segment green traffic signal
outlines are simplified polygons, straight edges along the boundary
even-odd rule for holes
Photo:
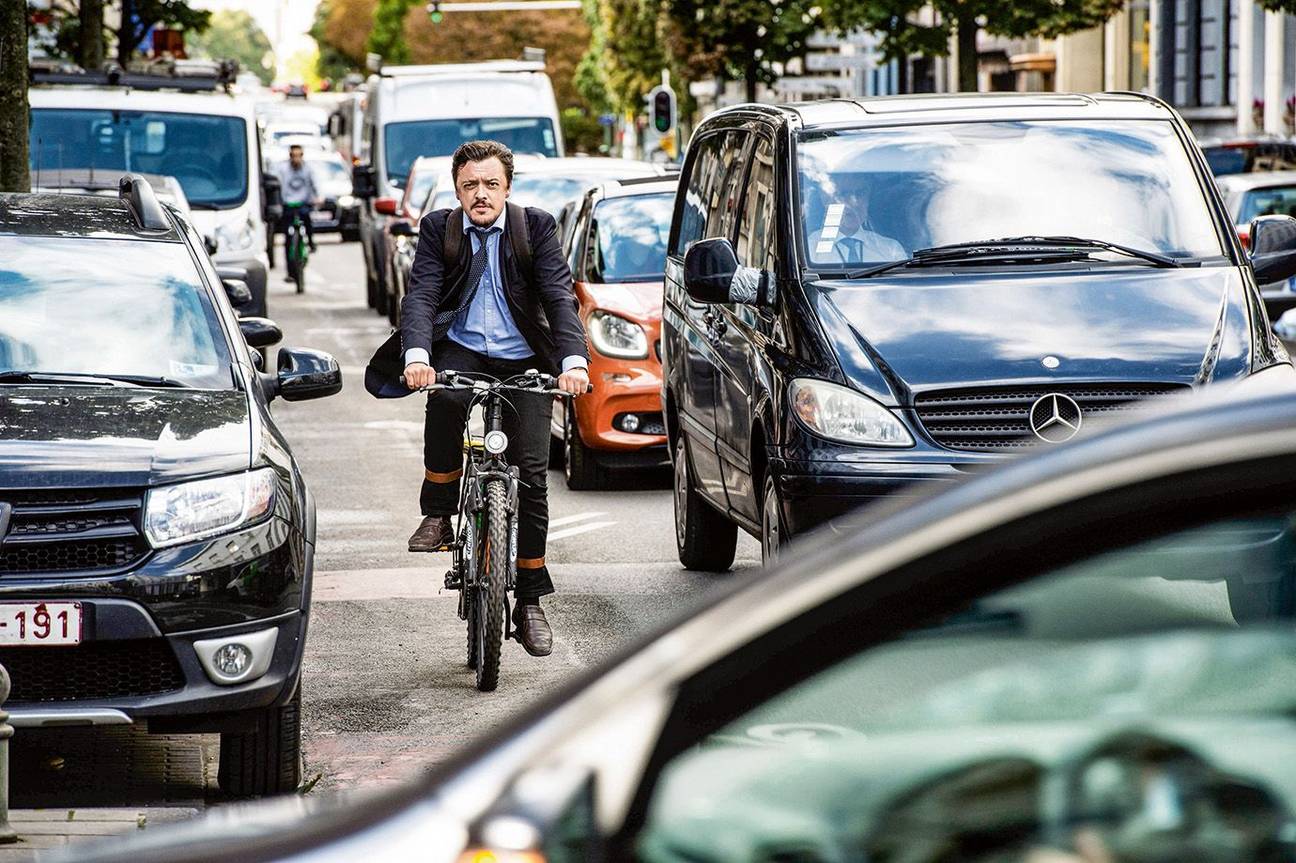
[[[431,13],[430,17],[433,24],[439,24],[443,19],[443,14],[439,10]]]
[[[670,132],[674,125],[674,99],[669,91],[659,88],[653,96],[652,109],[652,121],[654,129],[660,134],[664,135]]]

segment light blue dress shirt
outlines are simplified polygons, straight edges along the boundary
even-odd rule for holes
[[[501,274],[499,248],[507,214],[505,209],[489,228],[491,232],[487,238],[487,265],[473,301],[455,321],[447,334],[449,338],[464,347],[477,353],[495,358],[521,360],[534,356],[534,352],[518,329],[508,306],[505,287]],[[405,353],[406,365],[417,362],[430,365],[430,355],[423,348],[410,348]],[[463,217],[463,230],[470,240],[474,256],[479,251],[481,241],[476,233],[471,231],[472,223],[465,211]],[[564,373],[576,368],[587,368],[585,357],[574,355],[564,358],[561,369]]]

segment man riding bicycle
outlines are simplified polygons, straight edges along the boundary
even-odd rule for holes
[[[318,192],[312,172],[305,162],[303,147],[294,143],[289,149],[289,160],[280,165],[278,171],[282,191],[283,213],[279,226],[287,241],[294,218],[299,218],[304,226],[310,250],[316,251],[310,211],[322,202],[322,197]],[[287,280],[291,281],[292,277],[288,275]]]
[[[507,205],[513,171],[513,155],[507,147],[495,141],[472,141],[457,148],[450,165],[460,209],[434,211],[423,217],[408,289],[401,306],[401,340],[405,359],[404,381],[411,390],[434,384],[437,370],[480,373],[505,379],[531,368],[558,375],[557,387],[571,394],[584,393],[589,385],[586,335],[577,313],[571,274],[560,247],[555,219],[544,210]],[[553,635],[539,599],[555,590],[544,559],[548,525],[547,480],[551,395],[511,393],[502,423],[509,440],[507,459],[520,473],[515,625],[521,645],[534,657],[550,654]],[[409,551],[440,551],[456,542],[450,516],[458,510],[462,464],[462,442],[470,393],[444,391],[429,394],[425,420],[425,475],[420,497],[423,521],[409,540]],[[446,238],[461,230],[463,239],[452,261],[446,253]]]

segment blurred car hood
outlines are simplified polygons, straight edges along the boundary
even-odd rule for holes
[[[183,478],[249,469],[251,437],[247,396],[240,391],[183,390],[71,386],[49,387],[0,387],[0,487],[97,485],[139,486]]]
[[[1029,380],[1108,380],[1188,383],[1244,377],[1250,370],[1252,349],[1249,316],[1239,271],[1231,266],[1187,269],[1127,269],[1064,274],[1050,273],[945,274],[814,283],[806,291],[850,381],[886,403],[907,403],[912,392],[955,386],[983,386]],[[1046,356],[1059,360],[1051,371],[1041,363]]]
[[[663,299],[663,283],[658,280],[653,282],[604,284],[583,282],[580,287],[589,297],[595,307],[640,320],[660,320],[662,315]]]

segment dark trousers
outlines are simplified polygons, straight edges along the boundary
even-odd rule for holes
[[[283,209],[283,214],[280,220],[280,231],[287,239],[293,220],[294,212],[299,212],[301,220],[304,226],[307,239],[309,244],[314,245],[313,228],[313,222],[311,218],[312,206],[308,203],[300,204],[284,204]]]
[[[547,477],[552,397],[547,395],[506,393],[507,401],[503,406],[503,430],[509,438],[506,460],[519,469],[518,569],[515,596],[519,599],[532,599],[555,592],[544,558],[548,526]],[[466,391],[429,393],[425,418],[424,449],[425,475],[420,497],[422,515],[454,515],[458,510],[463,463],[463,439],[471,393]],[[438,372],[446,370],[483,373],[503,379],[536,367],[536,359],[508,360],[487,357],[467,349],[447,338],[434,345],[431,364]]]

